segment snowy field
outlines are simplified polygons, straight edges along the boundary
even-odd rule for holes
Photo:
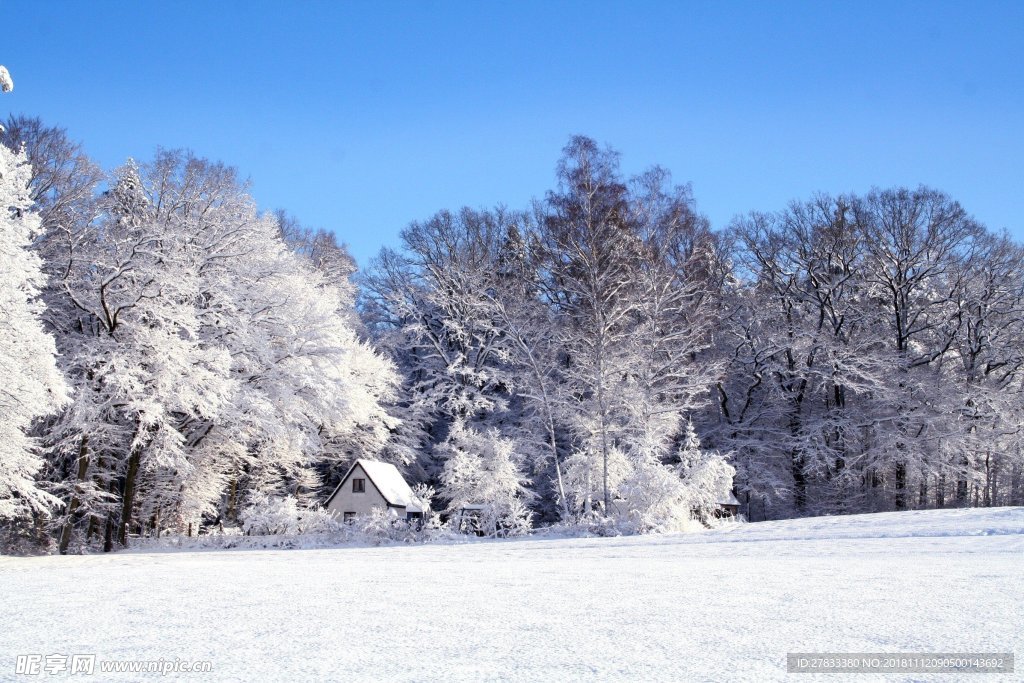
[[[834,517],[753,524],[685,536],[528,540],[447,545],[269,551],[243,550],[115,554],[78,557],[0,558],[0,680],[43,680],[57,676],[15,676],[15,654],[96,653],[99,660],[196,660],[212,662],[212,673],[175,674],[174,679],[257,681],[427,681],[540,680],[719,681],[816,680],[816,676],[785,673],[788,651],[915,652],[1013,651],[1018,659],[1017,674],[962,676],[968,681],[1024,680],[1024,508],[1001,508]],[[959,680],[954,675],[858,675],[820,677],[824,680]],[[108,680],[98,672],[71,680]]]

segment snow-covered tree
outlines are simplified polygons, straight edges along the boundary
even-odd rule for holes
[[[568,360],[564,374],[580,405],[574,413],[574,430],[580,440],[576,454],[599,459],[601,502],[606,511],[610,504],[609,459],[622,425],[619,415],[626,408],[623,384],[636,370],[636,355],[631,353],[632,320],[639,305],[636,274],[640,260],[640,240],[629,209],[628,189],[619,176],[617,152],[601,148],[592,140],[578,135],[566,146],[558,166],[559,190],[549,193],[542,234],[545,256],[542,267],[548,278],[546,289],[559,321],[560,341]],[[588,487],[583,511],[589,513],[592,506]]]
[[[350,290],[333,286],[311,264],[285,246],[275,217],[261,214],[232,169],[181,153],[161,152],[152,164],[129,164],[118,172],[100,204],[99,229],[81,235],[63,283],[63,295],[73,303],[77,316],[63,322],[59,337],[77,393],[75,403],[49,429],[58,472],[78,472],[77,485],[66,493],[79,513],[67,523],[82,525],[87,539],[103,525],[106,547],[146,528],[184,530],[205,518],[237,518],[241,500],[251,491],[294,496],[305,504],[313,504],[321,482],[317,468],[326,457],[347,457],[337,451],[341,443],[375,433],[380,442],[390,421],[380,406],[394,384],[391,366],[358,338],[354,328]]]
[[[502,436],[494,429],[481,432],[466,426],[461,421],[454,424],[442,448],[445,453],[444,466],[441,476],[441,495],[448,500],[447,512],[458,515],[469,509],[476,512],[479,529],[489,536],[514,536],[527,532],[531,526],[531,515],[527,506],[532,495],[526,487],[529,482],[523,474],[514,442]]]
[[[720,505],[728,500],[732,492],[735,469],[720,453],[703,448],[692,423],[687,423],[684,438],[677,455],[679,462],[676,468],[677,475],[681,478],[685,492],[685,501],[690,513],[699,519],[706,520],[718,512]]]
[[[0,145],[0,518],[20,517],[30,513],[46,513],[60,501],[37,486],[36,476],[42,464],[37,441],[27,434],[33,420],[53,413],[65,403],[67,388],[55,364],[56,349],[53,337],[45,332],[41,321],[42,305],[38,295],[44,283],[41,260],[30,249],[31,242],[40,228],[40,219],[31,209],[29,182],[31,170],[26,156]],[[6,77],[5,69],[0,77]]]

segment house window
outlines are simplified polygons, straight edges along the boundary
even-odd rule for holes
[[[356,512],[345,511],[343,514],[343,520],[345,523],[349,523],[355,520]]]
[[[352,493],[361,493],[365,492],[365,479],[361,478],[354,478],[352,482]]]

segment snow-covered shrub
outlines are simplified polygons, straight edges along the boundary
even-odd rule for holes
[[[388,511],[375,507],[367,514],[358,516],[349,523],[351,530],[365,542],[373,543],[378,545],[386,541],[411,542],[415,540],[416,532],[414,526],[404,519],[399,518]]]
[[[706,522],[713,519],[722,502],[727,499],[732,488],[735,469],[721,455],[712,452],[703,454],[700,458],[685,467],[681,466],[680,471],[689,496],[689,505],[694,517]]]
[[[687,424],[683,442],[677,454],[678,464],[664,463],[653,447],[629,453],[614,447],[609,450],[608,475],[611,498],[607,511],[603,511],[603,502],[601,494],[603,472],[601,459],[578,453],[566,460],[566,479],[577,518],[571,523],[557,526],[562,532],[604,535],[682,531],[698,528],[712,521],[719,506],[731,492],[734,470],[719,453],[702,449],[692,425]],[[586,502],[587,494],[592,502],[588,513]]]
[[[684,482],[677,473],[654,458],[647,455],[633,462],[630,474],[620,485],[618,499],[612,504],[613,512],[618,519],[623,530],[633,533],[644,533],[654,531],[682,531],[687,529],[691,520],[690,493]]]
[[[584,451],[578,451],[565,460],[565,483],[571,510],[580,518],[588,518],[587,526],[602,515],[596,514],[603,503],[603,462],[599,453],[595,454]],[[609,448],[608,461],[608,482],[609,490],[615,492],[631,472],[631,467],[625,454],[619,448]]]
[[[531,527],[531,514],[525,503],[533,496],[525,486],[530,481],[522,474],[514,442],[510,439],[502,437],[496,429],[480,432],[457,421],[440,450],[447,456],[441,476],[443,496],[449,500],[447,511],[460,520],[472,515],[474,521],[470,529],[491,537],[520,535],[528,532]]]
[[[729,496],[735,471],[718,452],[703,449],[692,425],[687,423],[683,441],[677,453],[678,464],[674,466],[665,464],[651,454],[644,454],[632,460],[632,472],[623,483],[619,495],[628,502],[628,521],[635,532],[664,531],[684,531],[712,521],[720,505]]]
[[[481,510],[480,520],[482,530],[488,535],[504,537],[511,537],[529,534],[532,528],[532,514],[524,502],[522,498],[513,497],[498,503],[486,503]]]
[[[716,451],[703,449],[691,422],[687,424],[685,438],[678,452],[679,465],[675,468],[685,487],[686,495],[686,503],[692,518],[706,524],[711,523],[715,518],[721,504],[728,499],[732,491],[735,468],[726,461],[725,457]]]
[[[575,522],[564,527],[569,534],[574,529],[587,534],[610,535],[682,530],[687,527],[690,517],[686,488],[679,476],[672,468],[663,464],[652,453],[632,454],[612,446],[609,450],[608,465],[608,482],[610,497],[608,509],[604,511],[603,490],[603,464],[601,459],[578,453],[566,460],[567,483],[573,508],[577,515]],[[590,500],[589,512],[586,498],[589,494]]]
[[[361,543],[370,543],[377,545],[389,542],[408,543],[418,543],[449,539],[453,536],[449,528],[442,524],[438,514],[426,514],[422,520],[409,520],[401,518],[388,511],[374,507],[369,514],[358,515],[343,526],[350,540]]]
[[[302,510],[300,517],[300,525],[298,533],[314,534],[315,533],[332,533],[338,530],[340,523],[335,516],[320,505],[319,505]]]
[[[250,497],[249,505],[241,511],[240,517],[245,535],[291,535],[334,532],[338,530],[339,524],[330,513],[319,507],[301,508],[294,496],[277,497],[255,491]]]
[[[420,502],[423,519],[426,519],[433,509],[433,502],[436,495],[436,490],[427,484],[423,483],[418,483],[411,487],[415,500]]]
[[[280,498],[254,492],[250,498],[250,504],[240,512],[240,518],[245,534],[268,535],[293,533],[298,520],[298,512],[296,500],[289,496]]]

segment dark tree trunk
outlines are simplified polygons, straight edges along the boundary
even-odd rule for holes
[[[957,489],[956,498],[958,507],[966,507],[969,502],[969,485],[966,477],[970,464],[969,460],[966,456],[961,460],[962,472],[957,481]]]
[[[114,530],[114,511],[111,509],[107,514],[104,533],[104,543],[103,548],[104,552],[110,552],[113,550]],[[111,480],[109,487],[109,491],[112,496],[116,494],[117,488],[116,480]]]
[[[1010,504],[1015,505],[1020,505],[1024,504],[1024,485],[1022,485],[1022,472],[1020,464],[1014,464],[1012,470],[1010,486]]]
[[[791,472],[794,482],[794,504],[797,510],[802,512],[805,509],[807,500],[807,485],[806,476],[804,470],[804,463],[803,459],[798,453],[794,453],[791,462]]]
[[[111,552],[113,549],[113,514],[111,511],[107,516],[105,528],[103,548],[104,552]]]
[[[897,462],[895,466],[894,478],[895,496],[895,510],[906,510],[906,465],[902,462]]]
[[[73,529],[75,513],[80,504],[79,489],[81,483],[85,480],[89,462],[88,457],[88,436],[83,435],[80,446],[78,462],[77,481],[75,490],[69,502],[67,513],[67,518],[63,526],[59,543],[59,553],[62,555],[66,554],[71,538]]]
[[[129,457],[127,470],[124,483],[122,499],[122,510],[117,535],[117,541],[123,547],[127,547],[128,530],[130,525],[138,472],[142,453],[136,448]]]

